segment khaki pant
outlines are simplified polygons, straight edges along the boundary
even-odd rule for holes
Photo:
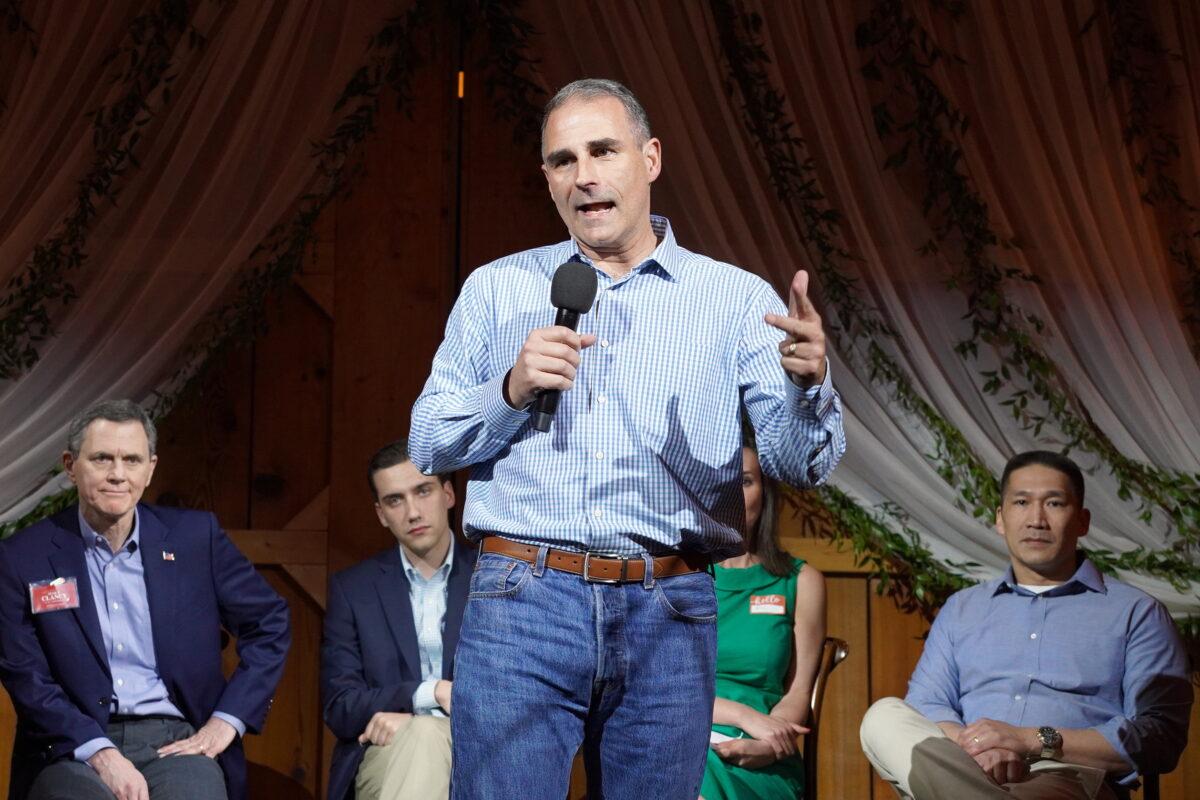
[[[421,715],[412,717],[405,726],[399,729],[386,746],[369,745],[356,775],[356,797],[360,800],[432,800],[448,797],[451,768],[451,743],[450,722],[448,718]]]
[[[876,701],[865,715],[860,730],[861,743],[865,754],[879,775],[905,800],[959,800],[963,798],[1041,800],[1113,800],[1114,794],[1104,781],[1105,773],[1099,769],[1047,760],[1033,762],[1029,780],[997,787],[966,752],[944,734],[938,726],[898,698],[890,697]]]

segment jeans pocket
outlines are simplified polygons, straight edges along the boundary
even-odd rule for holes
[[[713,579],[706,571],[656,580],[654,587],[654,591],[658,601],[671,618],[683,621],[698,623],[713,623],[717,615],[717,605]]]
[[[526,583],[532,573],[530,563],[510,558],[484,555],[477,561],[470,581],[469,598],[512,597],[519,593]]]

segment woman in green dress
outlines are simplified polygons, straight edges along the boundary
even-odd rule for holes
[[[773,481],[763,477],[755,451],[748,447],[743,449],[743,487],[745,499],[747,553],[724,562],[715,568],[718,605],[718,651],[712,739],[701,789],[701,800],[789,800],[803,796],[804,766],[796,747],[796,736],[804,731],[815,670],[825,635],[825,588],[822,573],[787,554],[780,546],[776,526],[778,491]]]

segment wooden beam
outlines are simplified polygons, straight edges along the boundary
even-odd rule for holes
[[[325,565],[327,557],[327,532],[318,530],[276,530],[244,529],[227,531],[230,537],[242,552],[256,565]]]
[[[783,535],[780,542],[788,552],[795,556],[803,559],[825,573],[853,574],[858,575],[871,573],[869,566],[859,566],[857,560],[849,546],[839,546],[827,539]]]

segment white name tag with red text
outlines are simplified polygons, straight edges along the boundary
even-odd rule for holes
[[[776,594],[769,595],[751,595],[749,612],[753,614],[786,615],[786,599],[784,595]]]
[[[59,578],[49,581],[29,584],[32,614],[36,614],[78,608],[80,604],[76,578]]]

